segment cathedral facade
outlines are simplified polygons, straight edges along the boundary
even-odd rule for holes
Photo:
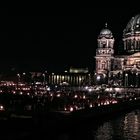
[[[114,44],[115,40],[112,33],[107,27],[107,24],[105,28],[106,29],[102,29],[98,37],[98,47],[96,50],[96,57],[95,55],[96,63],[96,68],[94,76],[96,84],[106,84],[112,86],[121,87],[140,87],[140,15],[137,15],[131,19],[128,23],[126,27],[123,32],[123,50],[124,54],[118,55],[115,54],[114,48]]]

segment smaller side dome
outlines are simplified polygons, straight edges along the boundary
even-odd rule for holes
[[[98,37],[99,38],[104,38],[102,37],[109,38],[113,38],[112,32],[107,28],[107,24],[106,24],[104,29],[102,29]]]

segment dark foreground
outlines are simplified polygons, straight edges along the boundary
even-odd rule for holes
[[[71,125],[67,126],[63,126],[63,124],[55,127],[53,126],[47,125],[47,123],[41,122],[40,123],[34,122],[28,119],[20,120],[20,119],[4,121],[1,121],[0,135],[0,139],[3,140],[7,139],[12,140],[34,139],[41,140],[72,140],[76,139],[93,140],[103,140],[101,139],[108,140],[139,140],[140,138],[140,134],[139,136],[140,130],[140,109],[135,109],[135,110],[122,113],[115,115],[103,117],[101,121],[97,120],[97,121],[91,119],[86,121],[87,122],[75,123],[71,122]]]
[[[135,140],[140,139],[140,134],[139,136],[140,128],[140,104],[139,100],[132,102],[128,102],[117,105],[100,107],[93,110],[94,109],[87,109],[82,111],[74,112],[70,115],[56,112],[50,113],[44,113],[35,114],[31,118],[22,116],[18,117],[13,115],[13,117],[5,118],[1,119],[0,122],[0,139],[3,140],[3,139],[16,140],[28,139],[49,140],[53,139],[58,140],[63,140],[84,139],[88,140],[92,139],[99,140],[105,139],[103,140],[118,140],[137,139]]]

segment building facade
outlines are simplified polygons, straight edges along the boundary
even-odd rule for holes
[[[47,77],[48,77],[47,82],[48,80],[48,85],[61,85],[76,86],[81,86],[85,85],[90,84],[89,81],[90,83],[91,76],[89,72],[88,68],[70,68],[69,71],[67,71],[59,73],[49,73]]]
[[[119,55],[116,54],[114,50],[114,44],[115,40],[112,33],[107,27],[107,24],[106,26],[100,33],[98,37],[98,47],[96,51],[96,57],[95,55],[96,63],[96,68],[94,77],[95,79],[96,84],[106,84],[116,86],[135,87],[140,87],[140,15],[137,15],[131,19],[128,23],[126,27],[123,32],[123,54]]]

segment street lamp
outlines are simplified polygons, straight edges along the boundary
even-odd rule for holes
[[[96,78],[98,82],[99,81],[100,81],[101,78],[99,74]]]
[[[136,74],[136,86],[138,87],[139,80],[138,75],[138,71]]]
[[[88,74],[89,78],[88,76],[89,84],[90,86],[91,84],[91,76],[92,75]]]
[[[45,74],[43,72],[42,77],[43,75],[43,81],[45,87]]]
[[[125,77],[125,87],[129,86],[128,85],[128,74],[126,72]]]
[[[94,78],[94,84],[97,84],[96,79],[96,75],[97,73],[95,71]]]
[[[96,74],[95,78],[96,80],[95,79],[97,85],[98,83],[99,85],[101,78],[101,76]]]
[[[22,82],[25,82],[26,80],[26,73],[24,73],[26,72],[22,73]]]
[[[17,76],[18,78],[18,83],[20,80],[20,74],[18,72]]]
[[[20,74],[18,72],[17,76],[18,80],[17,78],[17,89],[18,91],[18,87],[20,79]]]

